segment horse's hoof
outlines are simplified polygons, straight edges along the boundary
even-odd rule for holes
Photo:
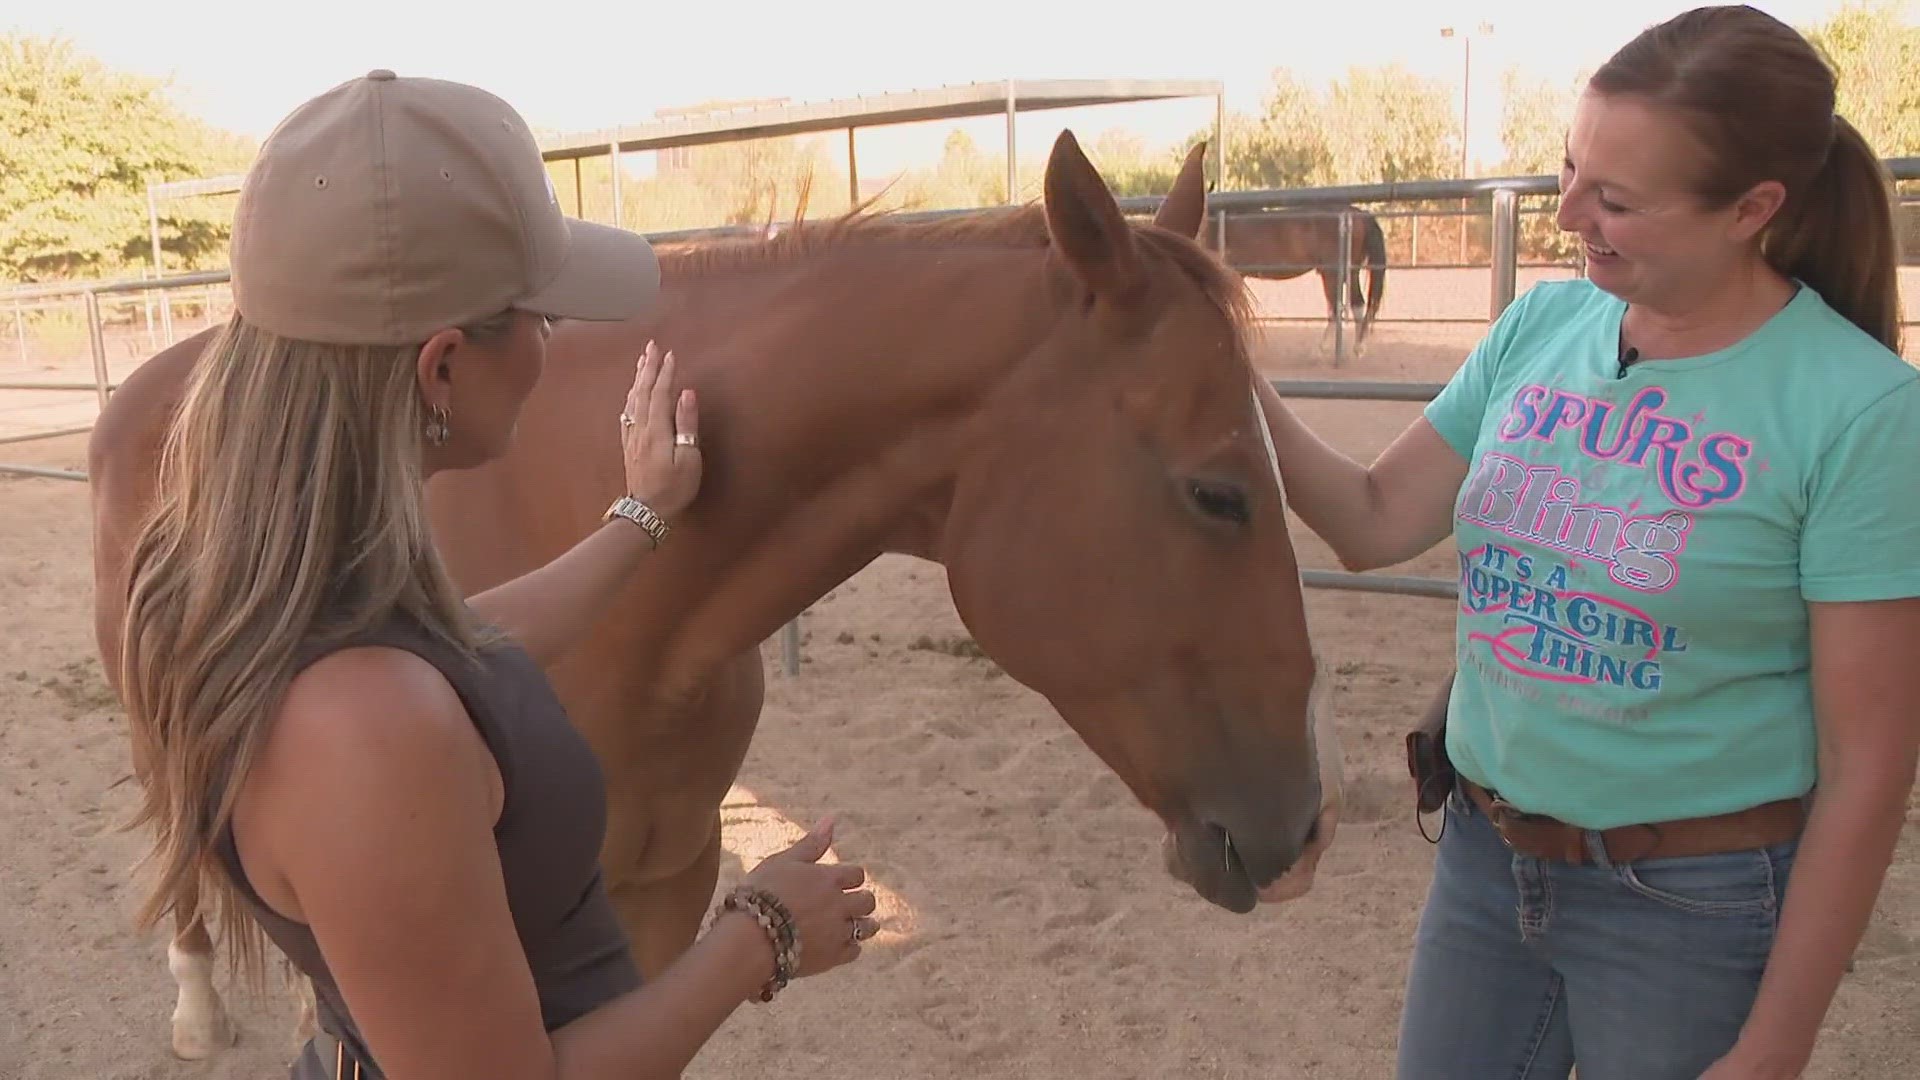
[[[168,945],[168,967],[177,984],[176,1007],[172,1015],[172,1044],[175,1055],[186,1060],[202,1060],[235,1043],[237,1034],[213,985],[211,956],[205,953],[188,951],[176,940]]]
[[[194,1061],[206,1059],[236,1043],[238,1034],[222,1007],[217,1006],[210,1012],[194,1013],[176,1009],[173,1019],[172,1046],[175,1056],[184,1060]]]

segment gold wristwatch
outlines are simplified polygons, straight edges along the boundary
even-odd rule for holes
[[[644,503],[626,494],[612,503],[603,515],[603,523],[617,517],[625,519],[637,525],[647,533],[656,548],[664,541],[669,531],[669,526],[657,513]]]

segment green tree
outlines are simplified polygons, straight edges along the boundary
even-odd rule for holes
[[[685,175],[698,187],[721,198],[725,206],[720,224],[757,225],[790,217],[804,189],[811,211],[813,197],[845,190],[846,175],[829,159],[822,139],[804,136],[784,136],[692,147],[689,153],[691,163]]]
[[[1264,154],[1267,165],[1255,173],[1276,178],[1279,186],[1308,186],[1332,183],[1335,165],[1333,148],[1330,140],[1329,101],[1285,70],[1275,72],[1271,87],[1263,105],[1262,126],[1264,133],[1256,147]]]
[[[1499,168],[1503,174],[1516,176],[1557,175],[1565,155],[1565,137],[1578,96],[1590,73],[1583,72],[1567,83],[1525,77],[1516,69],[1508,69],[1502,76],[1503,99],[1500,129],[1504,152]],[[1580,243],[1576,236],[1559,230],[1552,215],[1558,197],[1523,198],[1520,241],[1525,259],[1563,261],[1574,257]]]
[[[1882,0],[1847,4],[1819,25],[1802,30],[1823,52],[1836,72],[1838,82],[1836,111],[1850,121],[1882,158],[1920,155],[1920,29],[1906,12],[1912,5]],[[1901,246],[1909,261],[1920,255],[1920,207],[1903,203],[1896,214]],[[1909,180],[1895,185],[1910,197],[1917,184]]]
[[[875,205],[881,209],[930,210],[977,208],[1003,205],[1006,200],[1006,155],[984,151],[966,131],[956,128],[948,132],[939,161],[930,168],[908,169],[894,176]],[[1038,194],[1043,181],[1045,163],[1037,162],[1019,165],[1016,178],[1016,201]]]
[[[1353,68],[1330,88],[1324,113],[1334,183],[1365,183],[1444,178],[1458,175],[1460,135],[1445,83],[1440,80],[1417,76],[1397,64],[1373,68]]]
[[[1837,112],[1849,119],[1883,158],[1920,154],[1920,30],[1902,10],[1910,6],[1888,0],[1849,3],[1819,25],[1802,31],[1827,56],[1838,76]]]
[[[26,282],[120,273],[149,260],[146,183],[211,175],[243,169],[255,150],[250,141],[216,130],[182,112],[169,101],[162,81],[113,72],[65,42],[12,35],[0,39],[0,277]],[[211,200],[182,201],[160,206],[161,242],[171,268],[221,262],[228,236],[230,213]]]
[[[1157,149],[1150,148],[1139,134],[1122,128],[1112,128],[1099,133],[1088,148],[1090,158],[1117,197],[1162,195],[1171,187],[1191,143]]]
[[[1329,183],[1334,162],[1327,132],[1325,102],[1312,89],[1283,68],[1275,71],[1258,115],[1230,114],[1226,122],[1226,187],[1243,189],[1296,188]]]

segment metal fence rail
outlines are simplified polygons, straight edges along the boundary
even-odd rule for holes
[[[1491,235],[1488,321],[1498,316],[1516,295],[1521,197],[1558,194],[1558,178],[1544,175],[1465,179],[1427,180],[1314,188],[1216,192],[1208,196],[1210,227],[1216,230],[1216,251],[1225,252],[1225,224],[1230,215],[1322,206],[1340,215],[1342,239],[1350,237],[1351,215],[1337,210],[1338,205],[1489,199]],[[102,407],[116,384],[110,383],[99,299],[102,295],[160,292],[229,282],[226,270],[154,278],[53,284],[0,291],[0,299],[16,302],[79,296],[84,303],[94,382],[0,382],[0,390],[95,391]],[[1425,402],[1442,389],[1437,383],[1274,379],[1271,383],[1282,396],[1304,399]],[[1302,578],[1307,587],[1446,598],[1456,596],[1456,584],[1449,580],[1306,569]],[[658,244],[727,235],[759,235],[759,227],[721,227],[649,233]],[[0,462],[0,472],[85,481],[83,472]],[[783,629],[783,657],[788,674],[797,674],[800,665],[798,619]],[[1883,159],[1895,181],[1920,180],[1920,156]],[[1336,367],[1344,344],[1346,289],[1337,290],[1334,326]],[[0,444],[27,442],[85,433],[90,425],[1,438]],[[1150,214],[1162,203],[1159,195],[1119,199],[1123,214]],[[981,212],[976,208],[900,213],[906,220],[928,220]],[[1352,267],[1343,260],[1339,270],[1342,282]]]

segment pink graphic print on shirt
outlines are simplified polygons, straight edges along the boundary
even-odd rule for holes
[[[1460,554],[1460,601],[1466,613],[1501,616],[1498,631],[1473,630],[1467,638],[1485,647],[1468,655],[1486,673],[1489,660],[1513,675],[1551,683],[1659,689],[1662,655],[1686,651],[1684,632],[1651,616],[1632,594],[1655,599],[1675,586],[1697,510],[1735,500],[1745,491],[1750,442],[1727,432],[1700,433],[1695,424],[1659,412],[1668,395],[1657,386],[1643,389],[1624,405],[1535,384],[1517,390],[1496,432],[1504,447],[1483,452],[1459,502],[1457,518],[1518,542],[1515,546],[1491,541]],[[1665,508],[1645,507],[1637,496],[1625,507],[1585,499],[1581,479],[1556,466],[1526,460],[1542,447],[1574,450],[1587,461],[1643,470],[1653,476]],[[1587,573],[1577,586],[1569,575],[1590,567],[1605,574]]]

